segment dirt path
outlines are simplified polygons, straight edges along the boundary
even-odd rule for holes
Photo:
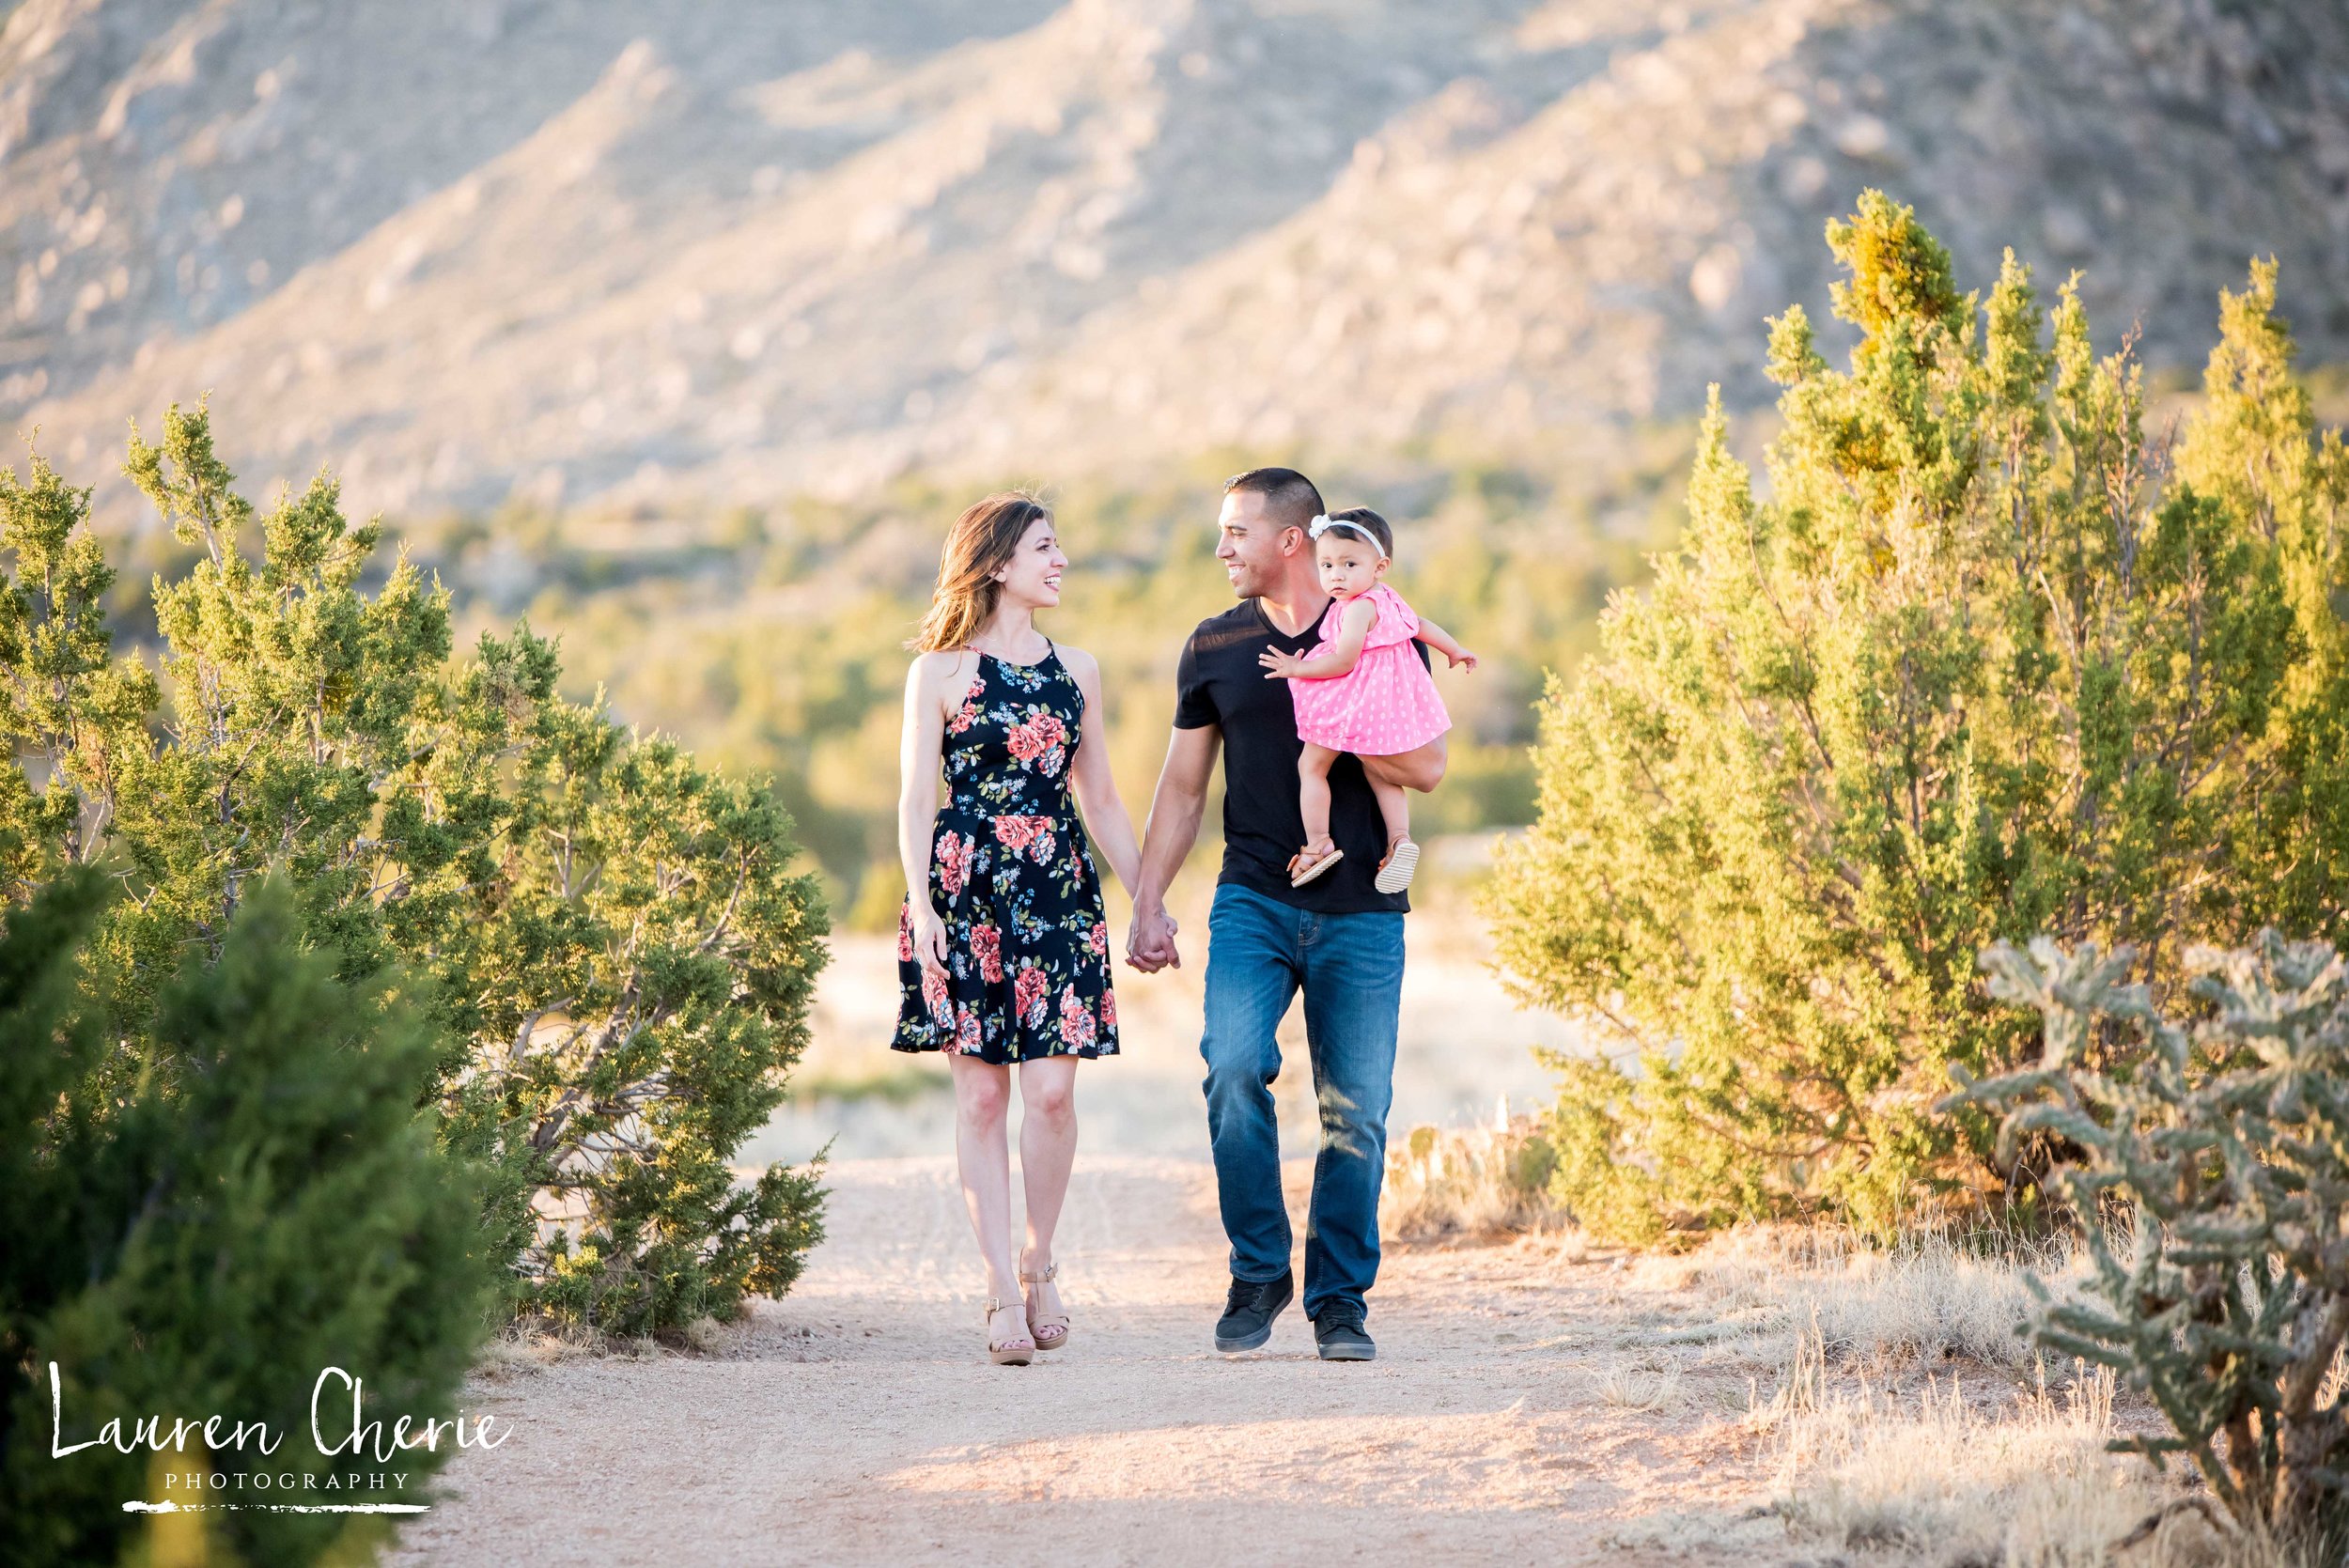
[[[1389,1252],[1370,1317],[1380,1358],[1366,1366],[1318,1362],[1305,1320],[1291,1307],[1264,1352],[1227,1359],[1208,1345],[1226,1275],[1207,1167],[1177,1160],[1081,1158],[1063,1235],[1063,1292],[1076,1324],[1068,1346],[1022,1370],[984,1362],[973,1252],[946,1160],[874,1160],[835,1167],[827,1241],[794,1291],[701,1353],[573,1358],[480,1377],[471,1398],[509,1426],[501,1449],[464,1455],[443,1475],[442,1503],[409,1528],[398,1561],[409,1564],[660,1562],[685,1565],[1037,1561],[1104,1563],[1635,1560],[1612,1532],[1695,1500],[1733,1504],[1760,1480],[1721,1413],[1745,1391],[1675,1385],[1669,1404],[1642,1411],[1635,1344],[1667,1338],[1675,1305],[1640,1294],[1604,1263],[1575,1264],[1543,1244]]]

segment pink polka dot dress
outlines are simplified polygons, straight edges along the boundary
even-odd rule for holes
[[[1319,679],[1291,677],[1288,683],[1294,700],[1299,737],[1303,741],[1359,755],[1391,755],[1411,751],[1449,730],[1451,722],[1429,672],[1411,644],[1420,626],[1418,617],[1393,590],[1381,584],[1361,597],[1374,605],[1377,613],[1355,668],[1344,675]],[[1306,657],[1318,658],[1332,650],[1337,635],[1344,602],[1334,600],[1321,624],[1322,636]]]

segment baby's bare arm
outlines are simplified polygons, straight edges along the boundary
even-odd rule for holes
[[[1455,666],[1464,664],[1472,670],[1476,666],[1477,658],[1440,627],[1423,617],[1420,622],[1417,639],[1446,657],[1450,663]]]
[[[1361,659],[1367,633],[1377,615],[1374,606],[1359,598],[1347,604],[1341,613],[1339,633],[1329,653],[1310,660],[1268,650],[1258,660],[1268,672],[1268,678],[1330,678],[1351,673]]]
[[[1420,620],[1416,638],[1437,651],[1456,660],[1461,650],[1461,644],[1440,627],[1423,616]]]

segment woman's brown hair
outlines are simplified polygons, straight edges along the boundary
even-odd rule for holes
[[[1021,492],[1008,491],[988,495],[967,508],[952,525],[943,551],[933,598],[913,637],[904,645],[918,652],[961,649],[991,617],[1003,589],[993,576],[1010,561],[1026,532],[1037,520],[1050,520],[1050,511],[1034,497]]]

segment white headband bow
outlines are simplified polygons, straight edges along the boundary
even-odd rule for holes
[[[1334,528],[1347,529],[1356,533],[1385,556],[1385,550],[1377,537],[1367,527],[1352,520],[1337,520],[1316,513],[1308,525],[1309,539],[1316,539],[1324,533]]]

